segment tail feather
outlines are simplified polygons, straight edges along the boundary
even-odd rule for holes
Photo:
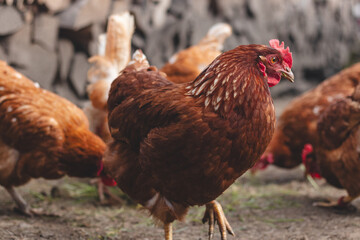
[[[333,149],[339,147],[348,137],[355,130],[359,129],[360,121],[360,104],[359,100],[360,94],[360,84],[355,90],[352,96],[339,99],[331,104],[324,110],[319,119],[317,127],[318,132],[320,136],[321,141],[321,145],[329,149]]]
[[[105,56],[116,65],[118,73],[126,66],[130,59],[131,47],[131,39],[135,29],[134,24],[134,18],[129,12],[125,12],[118,15],[114,15],[110,16],[108,23],[107,34],[107,39],[105,52]]]
[[[217,50],[222,51],[223,49],[223,45],[225,41],[232,33],[232,29],[230,25],[226,23],[218,23],[216,24],[210,28],[206,36],[200,41],[199,45],[209,45]]]
[[[106,33],[105,33],[98,35],[98,55],[101,56],[105,56],[106,43],[107,37]]]
[[[90,58],[89,62],[93,64],[88,73],[88,79],[91,84],[104,79],[110,83],[116,78],[119,72],[125,68],[130,59],[131,49],[131,40],[134,30],[134,17],[128,12],[121,14],[112,15],[109,17],[108,24],[107,33],[99,36],[98,55]]]

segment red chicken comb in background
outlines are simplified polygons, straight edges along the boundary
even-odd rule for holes
[[[261,157],[255,164],[251,169],[250,171],[253,175],[254,174],[259,170],[264,170],[270,165],[274,163],[273,153],[269,153],[267,154],[263,154]]]
[[[306,170],[306,174],[310,174],[310,175],[312,178],[321,179],[322,177],[320,173],[319,174],[319,169],[316,163],[308,159],[309,155],[313,153],[314,150],[312,145],[310,144],[305,144],[303,149],[302,152],[302,161],[304,165]]]
[[[290,50],[288,46],[285,50],[284,46],[284,42],[281,42],[281,45],[280,42],[278,39],[271,39],[269,42],[270,46],[275,49],[281,52],[283,59],[288,65],[290,69],[292,66],[292,61],[293,63],[292,56],[292,52],[291,54]]]

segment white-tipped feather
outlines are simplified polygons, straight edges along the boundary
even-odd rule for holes
[[[134,32],[134,18],[129,12],[125,12],[118,15],[113,15],[109,17],[107,32],[107,38],[105,54],[106,58],[113,62],[117,68],[117,71],[120,72],[126,66],[130,59],[131,47],[131,39]]]
[[[224,41],[232,34],[232,29],[230,25],[226,23],[218,23],[216,24],[210,28],[207,34],[200,42],[200,44],[206,44],[213,43],[217,50],[221,51],[223,48]]]
[[[142,50],[139,49],[135,51],[132,57],[132,59],[129,63],[128,65],[134,65],[135,69],[138,70],[144,69],[149,67],[150,65],[145,55],[142,51]]]
[[[99,56],[103,56],[105,55],[106,43],[107,36],[106,33],[102,33],[104,34],[100,34],[98,38],[98,54]]]
[[[129,12],[125,12],[121,14],[110,15],[108,22],[107,33],[99,36],[98,55],[90,58],[89,62],[94,64],[88,71],[88,79],[90,83],[94,83],[100,80],[106,79],[110,84],[117,76],[119,72],[123,70],[130,60],[131,48],[131,40],[134,30],[134,17]]]
[[[212,36],[218,39],[223,41],[225,36],[225,38],[230,36],[232,33],[232,29],[230,25],[226,23],[218,23],[216,24],[210,28],[207,34],[208,36]]]
[[[132,59],[138,62],[147,62],[148,64],[147,58],[143,52],[141,52],[143,51],[139,49],[135,51],[132,57]]]

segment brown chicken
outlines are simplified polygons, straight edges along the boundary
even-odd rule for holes
[[[225,217],[220,204],[214,200],[258,160],[271,138],[275,127],[274,108],[269,87],[277,84],[282,76],[293,81],[291,52],[276,40],[270,40],[270,47],[263,45],[243,45],[222,54],[217,58],[192,82],[183,84],[174,84],[154,67],[150,67],[144,55],[139,52],[135,52],[135,57],[112,84],[108,100],[109,126],[113,141],[109,143],[104,162],[105,171],[117,181],[119,187],[133,199],[149,210],[154,217],[164,223],[165,239],[172,239],[172,221],[183,219],[190,206],[207,204],[203,222],[209,221],[209,236],[213,236],[214,222],[218,223],[222,239],[226,239],[226,232],[234,233]]]
[[[326,80],[313,89],[303,94],[292,101],[284,110],[278,120],[274,135],[263,155],[254,168],[254,170],[261,168],[262,169],[272,163],[279,167],[288,168],[292,168],[297,166],[302,163],[302,152],[304,145],[308,143],[314,145],[317,141],[317,122],[319,117],[325,109],[337,99],[349,96],[354,92],[354,88],[360,83],[360,62],[346,69]]]
[[[359,151],[360,147],[360,84],[356,87],[353,95],[349,97],[343,97],[332,102],[322,113],[317,124],[318,141],[314,147],[310,144],[306,144],[304,149],[303,160],[308,174],[320,176],[324,177],[328,183],[338,188],[344,188],[348,192],[348,196],[342,197],[337,201],[321,202],[315,203],[316,206],[329,207],[348,207],[351,201],[360,196],[360,155]]]
[[[102,159],[106,146],[103,141],[89,130],[88,121],[83,112],[72,103],[50,92],[40,88],[37,84],[28,79],[10,67],[4,62],[0,60],[0,185],[4,186],[16,203],[20,211],[28,216],[36,213],[26,203],[22,197],[15,191],[14,187],[23,185],[33,178],[57,179],[65,175],[80,177],[95,177],[102,167]]]
[[[225,23],[219,23],[211,27],[208,32],[206,36],[196,45],[190,47],[177,53],[170,58],[169,62],[164,65],[161,71],[167,74],[167,78],[171,81],[175,83],[186,83],[192,81],[220,54],[223,49],[223,44],[227,37],[231,35],[232,31],[231,26]]]

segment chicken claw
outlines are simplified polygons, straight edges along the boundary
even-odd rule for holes
[[[7,187],[6,189],[11,196],[13,198],[17,205],[17,209],[16,207],[15,210],[22,214],[27,215],[25,216],[32,217],[37,216],[42,214],[42,212],[43,211],[30,208],[26,202],[18,192],[12,187]]]
[[[41,216],[45,215],[41,209],[34,209],[27,206],[25,208],[15,207],[14,210],[16,212],[32,218],[32,217]]]
[[[313,206],[320,207],[333,208],[347,210],[351,210],[353,211],[354,206],[353,206],[349,203],[355,198],[348,196],[344,196],[346,197],[342,197],[336,201],[331,200],[333,201],[317,202],[313,203]]]
[[[235,234],[232,229],[232,228],[226,218],[222,208],[220,204],[216,201],[215,200],[206,204],[206,210],[204,216],[202,220],[203,223],[209,222],[209,240],[213,239],[215,221],[217,221],[219,228],[221,236],[221,240],[226,240],[227,236],[226,231],[230,234],[234,236],[235,236]]]

